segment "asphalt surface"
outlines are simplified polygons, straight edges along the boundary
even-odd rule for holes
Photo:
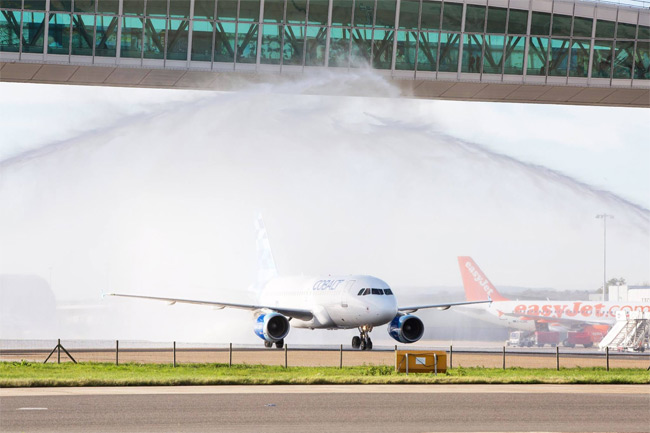
[[[507,385],[480,386],[413,385],[409,386],[200,387],[108,388],[0,390],[0,431],[8,432],[284,432],[326,431],[331,432],[420,432],[443,431],[498,432],[523,431],[572,432],[650,432],[650,389],[636,386],[591,386]]]

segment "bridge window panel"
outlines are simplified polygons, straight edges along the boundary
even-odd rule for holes
[[[409,30],[417,30],[419,25],[420,0],[401,0],[400,11],[399,28]],[[398,38],[399,41],[399,35]]]
[[[617,28],[616,34],[618,39],[636,39],[636,25],[632,24],[624,23],[619,22]]]
[[[73,15],[72,20],[73,20],[72,33],[72,55],[81,55],[92,56],[94,41],[93,43],[95,20],[95,15]]]
[[[579,37],[590,38],[592,34],[593,19],[589,18],[578,17],[574,17],[573,26],[573,37]]]
[[[70,51],[70,33],[71,15],[62,13],[51,13],[50,18],[48,34],[48,54],[62,54],[67,55]]]
[[[552,31],[552,36],[570,36],[571,32],[571,23],[572,17],[570,16],[554,14],[553,16]]]
[[[395,29],[396,0],[378,0],[377,4],[375,22],[375,28]]]
[[[283,64],[288,65],[303,65],[304,50],[305,26],[285,26],[285,30],[283,50]]]
[[[375,8],[375,0],[355,0],[355,4],[354,15],[353,19],[355,27],[372,27],[373,23]]]
[[[465,23],[465,32],[479,33],[483,33],[485,28],[486,8],[483,6],[471,5],[467,5]]]
[[[167,23],[165,19],[155,19],[149,18],[145,20],[144,45],[144,49],[143,54],[144,58],[153,59],[162,59],[164,56],[164,49],[165,31]]]
[[[192,61],[199,61],[210,62],[211,60],[213,34],[214,24],[206,21],[192,21],[192,48],[190,56]]]
[[[613,78],[620,78],[624,79],[631,78],[632,76],[634,53],[633,55],[634,41],[617,41],[615,44],[615,51],[613,69]]]
[[[550,52],[548,69],[549,69],[548,75],[553,76],[567,76],[567,67],[569,59],[570,47],[570,43],[569,39],[551,39],[550,44]]]
[[[131,15],[144,16],[144,0],[123,0],[123,15]],[[103,1],[104,0],[100,0],[100,8]]]
[[[502,72],[504,47],[505,41],[505,36],[501,35],[486,35],[484,45],[484,52],[482,65],[483,69],[483,73],[490,74],[501,74]]]
[[[636,46],[635,59],[634,78],[637,79],[646,80],[650,79],[650,42],[638,41]]]
[[[350,30],[341,28],[331,28],[330,33],[329,66],[336,67],[348,67],[349,63],[350,41]]]
[[[27,53],[43,53],[44,45],[45,13],[41,12],[31,12],[25,11],[23,14],[23,20],[22,35],[23,41],[22,52]]]
[[[75,0],[74,3],[74,12],[90,13],[94,13],[95,11],[96,3],[95,5],[95,0]]]
[[[506,34],[507,12],[507,8],[488,7],[487,14],[486,32],[491,33]]]
[[[441,33],[440,38],[439,59],[438,70],[441,72],[457,72],[458,68],[460,42],[461,34],[455,33]]]
[[[528,11],[514,9],[510,9],[509,13],[507,33],[512,34],[519,34],[523,35],[527,34]]]
[[[97,0],[97,13],[110,14],[117,15],[119,12],[119,0]],[[75,8],[77,3],[75,0]]]
[[[190,0],[170,0],[169,9],[169,16],[173,18],[189,18],[190,12]]]
[[[549,42],[548,38],[534,37],[530,37],[529,42],[528,62],[527,69],[527,75],[536,76],[542,76],[546,75],[546,69],[548,57],[548,48]]]
[[[407,70],[414,71],[415,69],[417,46],[417,41],[418,33],[414,31],[413,32],[405,31],[399,31],[397,34],[397,48],[395,68],[397,70]]]
[[[264,7],[264,22],[269,23],[280,23],[284,22],[285,12],[285,0],[265,0]]]
[[[234,21],[237,19],[238,1],[236,0],[217,0],[217,17],[221,20]]]
[[[589,58],[591,41],[587,39],[582,40],[574,39],[571,46],[569,76],[572,77],[587,77],[588,75]]]
[[[613,51],[613,41],[597,40],[594,43],[593,53],[592,74],[592,78],[610,78],[611,74],[611,66]]]
[[[236,24],[233,22],[217,22],[215,26],[215,35],[214,62],[233,63],[236,44],[235,46],[236,36]],[[219,4],[221,4],[221,0],[219,0]]]
[[[638,39],[641,40],[650,40],[650,27],[646,26],[642,26],[640,25],[638,29]]]
[[[430,71],[432,72],[437,70],[437,59],[440,36],[438,32],[421,32],[420,34],[417,58],[417,71]]]
[[[525,56],[525,47],[526,37],[519,35],[508,35],[506,42],[504,58],[504,74],[509,75],[523,75],[523,68]]]
[[[237,27],[237,41],[238,46],[237,55],[237,63],[256,63],[257,49],[258,25],[252,24],[240,23]]]
[[[211,20],[215,18],[215,13],[216,7],[215,0],[195,0],[193,15],[194,19],[204,19]]]
[[[51,0],[50,3],[50,9],[48,10],[55,12],[71,12],[72,10],[72,0]]]
[[[551,18],[551,14],[547,13],[537,12],[533,11],[532,14],[530,35],[541,35],[545,36],[549,35],[550,31]]]
[[[441,2],[434,2],[422,1],[421,24],[421,30],[439,30],[441,27]]]
[[[351,48],[350,67],[364,67],[370,65],[372,41],[372,29],[368,28],[358,28],[352,30],[352,39]]]
[[[262,43],[260,49],[260,62],[263,64],[274,64],[278,65],[281,63],[282,55],[282,38],[283,26],[279,25],[264,24],[262,28]]]
[[[353,0],[333,0],[332,11],[332,26],[342,26],[346,27],[352,25],[352,14]]]
[[[21,11],[9,11],[3,10],[0,14],[0,52],[18,52],[20,47],[20,31]]]
[[[241,21],[246,21],[259,22],[260,0],[240,0],[239,19]]]
[[[23,8],[26,10],[43,11],[47,10],[46,9],[46,1],[44,0],[25,0]]]
[[[317,24],[326,25],[328,24],[329,4],[329,0],[309,0],[308,21],[311,24]]]
[[[480,73],[481,69],[481,64],[483,40],[483,36],[474,34],[465,34],[463,42],[463,51],[461,68],[461,72],[472,73]]]
[[[461,28],[462,21],[463,5],[454,3],[445,3],[443,9],[442,30],[452,32],[460,32]]]
[[[391,69],[392,63],[394,32],[393,30],[385,30],[375,29],[373,37],[373,67],[376,69]]]
[[[614,38],[615,32],[615,23],[611,21],[597,20],[596,26],[596,30],[595,34],[596,38]]]
[[[106,57],[116,57],[117,35],[117,30],[119,17],[115,16],[108,16],[98,15],[96,19],[95,56]],[[123,39],[124,37],[124,28],[123,30]],[[139,51],[137,57],[140,57]]]
[[[326,51],[327,31],[327,27],[307,27],[306,39],[305,65],[310,66],[325,66]]]
[[[120,55],[121,57],[130,58],[141,58],[142,52],[143,28],[143,22],[141,19],[132,17],[123,17],[121,34]]]
[[[22,0],[0,0],[0,8],[3,9],[22,9]]]
[[[158,17],[166,17],[168,14],[168,7],[167,0],[146,0],[145,12],[147,16]]]
[[[287,4],[286,17],[287,22],[293,24],[306,24],[307,4],[307,0],[288,0]]]
[[[190,20],[173,20],[173,19],[169,21],[169,25],[167,39],[167,51],[166,58],[170,60],[187,60],[188,50],[188,37]]]

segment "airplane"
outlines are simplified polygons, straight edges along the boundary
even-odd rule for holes
[[[454,306],[486,303],[490,300],[453,302],[405,306],[399,306],[395,295],[389,285],[381,279],[367,275],[328,276],[314,277],[282,277],[278,275],[264,224],[260,215],[256,221],[258,266],[258,281],[253,287],[258,299],[257,303],[238,303],[184,299],[179,298],[110,293],[111,296],[163,301],[173,304],[182,303],[213,306],[219,309],[232,308],[252,311],[254,320],[253,329],[255,334],[264,341],[265,347],[282,348],[292,325],[296,328],[319,329],[359,329],[359,335],[352,338],[352,348],[371,351],[373,345],[370,334],[374,327],[388,324],[388,334],[399,343],[415,343],[424,335],[424,323],[414,314],[417,310],[434,308],[444,310]]]
[[[458,312],[468,313],[482,320],[525,331],[548,330],[561,332],[575,330],[606,334],[608,329],[616,322],[616,311],[641,311],[650,312],[650,304],[646,303],[633,302],[559,301],[542,300],[536,301],[521,301],[509,299],[501,295],[471,257],[459,256],[458,261],[467,301],[477,301],[489,299],[494,301],[487,306],[467,306]]]

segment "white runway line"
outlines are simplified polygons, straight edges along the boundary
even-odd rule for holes
[[[38,407],[21,407],[23,408],[18,408],[15,410],[20,411],[39,411],[48,410],[48,408]]]

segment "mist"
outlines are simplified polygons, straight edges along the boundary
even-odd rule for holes
[[[279,272],[285,275],[370,274],[386,280],[394,289],[399,300],[415,296],[414,289],[438,286],[457,287],[457,300],[464,299],[456,256],[472,255],[494,284],[594,291],[602,285],[603,227],[594,215],[605,212],[616,216],[608,224],[608,276],[625,277],[630,284],[650,281],[650,211],[637,204],[548,167],[530,164],[441,132],[434,119],[410,101],[396,98],[400,91],[367,71],[342,82],[338,75],[322,74],[273,87],[259,84],[247,92],[206,94],[120,118],[113,123],[0,162],[0,274],[35,275],[48,282],[58,306],[85,305],[84,320],[42,330],[69,338],[111,338],[255,343],[247,312],[101,298],[102,291],[228,301],[249,299],[248,287],[256,277],[254,217],[262,212]],[[291,330],[290,342],[348,341],[347,333]],[[375,92],[385,98],[313,96],[314,89],[330,88],[333,95],[343,92],[336,86],[357,86],[361,95]],[[38,305],[39,295],[23,300]],[[2,338],[14,335],[3,327]]]

